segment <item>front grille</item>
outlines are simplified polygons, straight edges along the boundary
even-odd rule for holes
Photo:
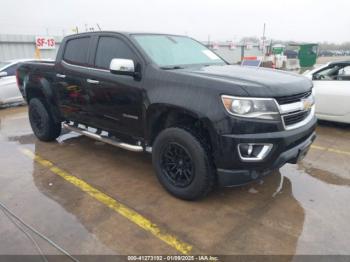
[[[285,126],[290,126],[298,123],[302,121],[307,118],[310,113],[310,110],[306,111],[300,111],[296,113],[289,114],[283,115],[283,119]]]
[[[294,95],[289,96],[275,97],[275,98],[280,105],[292,103],[297,102],[299,102],[302,98],[309,97],[307,96],[311,95],[311,91],[307,91],[309,92],[306,92]]]

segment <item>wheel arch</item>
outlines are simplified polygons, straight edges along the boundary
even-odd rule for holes
[[[151,146],[159,133],[163,130],[168,127],[177,126],[190,128],[200,133],[207,141],[212,149],[216,149],[216,133],[212,124],[210,120],[202,114],[179,106],[161,103],[149,105],[146,115],[146,126],[145,135],[147,143]]]
[[[29,76],[28,78],[24,79],[23,89],[24,89],[25,98],[28,104],[29,104],[31,99],[34,98],[38,98],[42,99],[45,103],[45,105],[52,115],[52,118],[53,116],[55,122],[60,122],[62,119],[56,100],[56,95],[55,97],[53,89],[51,85],[51,84],[46,78],[38,76]]]

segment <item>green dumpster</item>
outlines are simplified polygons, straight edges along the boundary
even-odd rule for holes
[[[300,47],[298,55],[299,61],[301,67],[311,67],[316,64],[317,54],[318,44],[299,44]]]

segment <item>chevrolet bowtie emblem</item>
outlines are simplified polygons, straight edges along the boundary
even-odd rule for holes
[[[304,99],[302,100],[303,110],[310,110],[312,108],[313,104],[314,104],[312,99]]]

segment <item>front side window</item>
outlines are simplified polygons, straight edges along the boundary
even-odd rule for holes
[[[337,65],[333,65],[335,66],[328,67],[317,72],[313,75],[313,80],[323,80],[330,81],[328,80],[335,81],[349,81],[350,79],[350,66]]]
[[[65,50],[63,58],[66,61],[73,64],[80,65],[87,65],[88,53],[90,37],[82,37],[84,38],[80,38],[72,39],[67,41]]]
[[[335,65],[335,66],[328,67],[321,70],[317,72],[313,75],[313,80],[336,80],[337,74],[338,76],[339,66]]]
[[[134,61],[135,61],[135,57],[133,52],[132,51],[127,45],[126,43],[119,39],[114,37],[100,37],[98,43],[95,59],[95,67],[103,69],[109,69],[110,63],[113,58],[130,59]]]
[[[135,34],[133,36],[136,41],[150,58],[160,67],[186,66],[193,65],[203,65],[226,64],[223,60],[210,50],[198,42],[188,37],[182,36],[160,35]]]

